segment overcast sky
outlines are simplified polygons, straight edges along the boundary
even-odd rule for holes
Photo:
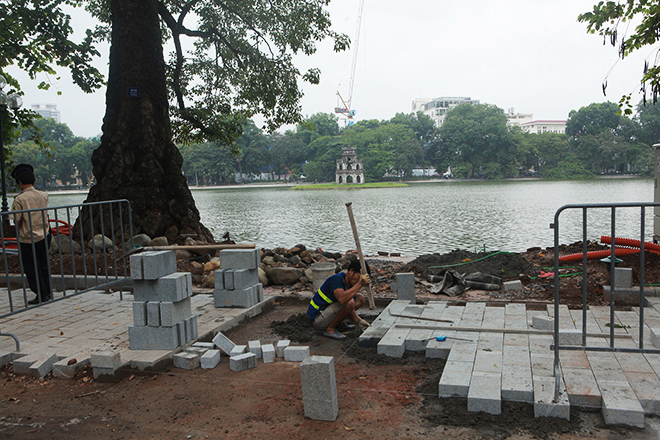
[[[652,48],[646,48],[625,60],[617,61],[617,50],[608,44],[604,46],[601,37],[587,34],[585,24],[576,21],[579,14],[593,9],[596,0],[464,0],[460,1],[438,0],[365,0],[351,108],[357,111],[356,119],[389,119],[399,112],[410,113],[413,99],[460,96],[523,113],[533,113],[535,119],[566,120],[569,112],[594,102],[618,101],[623,94],[632,93],[635,104],[641,99],[638,92],[644,59],[652,59]],[[61,79],[49,78],[55,85],[50,92],[41,91],[21,77],[27,106],[39,103],[56,104],[62,115],[62,122],[67,124],[75,135],[90,137],[100,134],[105,107],[105,90],[88,96],[72,86],[69,77],[62,72]],[[303,114],[308,116],[318,112],[332,113],[337,103],[336,91],[348,98],[353,51],[335,54],[330,42],[322,43],[314,56],[297,58],[301,72],[310,67],[319,67],[322,73],[320,86],[304,85]],[[329,7],[334,29],[355,39],[359,0],[332,0]],[[97,65],[107,75],[107,47]],[[74,27],[81,36],[89,20],[76,20]],[[607,97],[603,96],[602,83],[607,78]],[[626,32],[625,23],[619,31]]]

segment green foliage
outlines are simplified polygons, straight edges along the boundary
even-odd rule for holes
[[[653,47],[657,43],[660,36],[658,29],[660,21],[660,3],[646,0],[625,0],[620,2],[608,1],[601,1],[589,12],[579,15],[578,20],[587,24],[588,33],[597,33],[603,37],[603,43],[609,42],[612,46],[617,47],[619,55],[622,59],[634,52],[647,46]],[[655,64],[649,65],[647,60],[643,68],[643,74],[641,80],[644,105],[647,100],[647,92],[653,103],[656,103],[660,89],[660,65],[657,64],[659,58],[655,57]],[[626,115],[632,115],[632,106],[630,102],[630,95],[625,95],[620,99],[620,104]],[[628,28],[631,21],[640,22],[632,31]],[[607,81],[603,82],[603,92],[606,93]],[[619,33],[619,26],[624,23],[625,28]]]
[[[180,150],[184,160],[182,168],[190,183],[197,185],[213,185],[223,183],[231,183],[236,172],[236,158],[232,157],[228,149],[219,147],[216,145],[207,143],[205,144],[189,144],[181,146]]]

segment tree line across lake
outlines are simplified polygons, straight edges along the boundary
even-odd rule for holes
[[[526,133],[518,127],[508,126],[505,112],[492,104],[461,104],[448,112],[444,123],[439,129],[425,114],[396,114],[390,121],[364,120],[343,128],[333,114],[319,113],[311,116],[293,130],[268,134],[249,121],[243,128],[243,134],[234,144],[227,146],[206,143],[179,145],[184,173],[191,185],[210,185],[234,183],[237,175],[242,180],[265,179],[299,179],[304,175],[307,181],[333,182],[337,160],[344,146],[353,146],[364,163],[366,182],[394,179],[411,179],[413,168],[435,168],[440,175],[450,167],[454,177],[497,179],[524,176],[576,179],[608,174],[653,175],[654,143],[660,141],[660,105],[639,105],[633,117],[623,116],[617,104],[607,102],[593,104],[570,112],[565,133]],[[48,119],[37,119],[35,125],[39,131],[23,131],[11,148],[11,162],[33,164],[41,186],[46,187],[86,187],[93,183],[91,156],[101,139],[76,137],[67,126]]]

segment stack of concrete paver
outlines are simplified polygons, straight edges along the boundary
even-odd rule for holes
[[[234,307],[247,308],[263,301],[263,286],[259,281],[258,269],[260,265],[260,249],[232,249],[220,251],[220,260],[221,268],[215,272],[215,283],[214,298],[216,307]]]
[[[134,287],[133,317],[134,325],[129,327],[129,341],[131,350],[172,350],[198,338],[197,317],[191,311],[192,281],[191,273],[177,273],[175,252],[171,251],[153,251],[130,256],[131,276]]]
[[[406,300],[392,302],[360,337],[360,345],[377,347],[378,353],[399,358],[406,351],[422,351],[427,357],[445,359],[446,363],[438,385],[439,397],[465,397],[468,410],[500,414],[502,401],[526,402],[534,405],[535,417],[548,416],[569,419],[571,405],[580,408],[601,408],[605,423],[644,426],[644,414],[660,415],[660,355],[652,353],[601,352],[578,350],[560,350],[559,400],[555,400],[555,383],[553,333],[555,318],[559,321],[559,346],[581,346],[582,311],[559,306],[559,317],[554,317],[554,306],[548,306],[546,310],[528,310],[523,303],[489,307],[485,303],[469,302],[462,305],[444,301],[432,301],[425,305],[415,305]],[[609,331],[616,333],[616,347],[635,349],[638,345],[640,312],[637,307],[627,311],[615,311],[616,329],[609,326],[610,312],[608,307],[592,306],[586,312],[588,334],[587,345],[609,347]],[[644,347],[660,346],[660,302],[651,302],[644,312],[645,332]]]

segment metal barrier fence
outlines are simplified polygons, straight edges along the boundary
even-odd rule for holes
[[[572,350],[645,353],[660,353],[660,349],[644,348],[644,321],[645,293],[644,285],[645,263],[645,251],[646,207],[660,207],[660,203],[613,203],[611,204],[575,204],[563,206],[556,211],[554,221],[550,226],[554,231],[554,345],[555,400],[558,400],[560,385],[559,350]],[[640,208],[640,219],[639,240],[640,244],[639,297],[639,339],[637,348],[623,347],[615,347],[615,319],[616,273],[615,268],[616,260],[615,251],[617,237],[616,232],[616,218],[617,210]],[[582,211],[582,241],[583,247],[582,270],[582,312],[581,345],[559,345],[559,304],[560,300],[559,255],[560,214],[564,211],[578,209]],[[587,301],[588,277],[587,273],[588,261],[587,250],[588,240],[588,215],[589,211],[599,210],[610,209],[611,245],[609,258],[610,278],[609,342],[608,346],[587,346]],[[604,264],[597,260],[597,264]]]
[[[114,200],[29,210],[4,212],[0,213],[0,248],[4,270],[4,279],[0,276],[0,287],[6,287],[6,295],[0,295],[0,318],[8,316],[48,302],[60,300],[95,289],[107,289],[127,283],[130,275],[125,254],[133,248],[132,217],[130,203],[126,200]],[[19,238],[19,228],[16,219],[25,218],[30,231],[34,231],[28,240]],[[40,259],[45,260],[44,251],[48,254],[48,264],[40,263]],[[29,300],[30,290],[37,296]],[[110,238],[110,242],[100,237]]]

